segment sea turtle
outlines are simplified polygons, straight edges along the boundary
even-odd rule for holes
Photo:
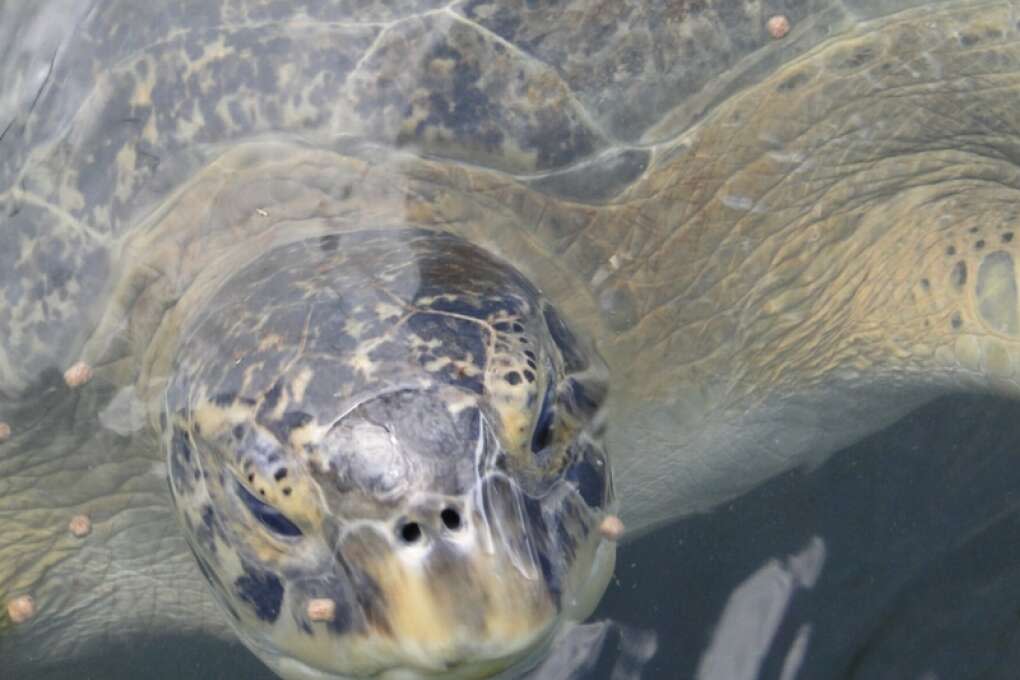
[[[539,659],[561,629],[591,612],[612,571],[617,512],[632,535],[717,504],[784,470],[809,464],[941,393],[966,389],[1015,394],[1020,332],[1017,288],[1020,25],[1014,3],[973,0],[814,0],[810,3],[672,0],[153,0],[9,0],[0,6],[3,57],[0,103],[0,394],[0,594],[9,607],[0,624],[0,659],[17,677],[133,635],[233,631],[283,678],[470,678],[521,671]]]

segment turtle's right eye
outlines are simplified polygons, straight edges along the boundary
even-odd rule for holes
[[[239,497],[254,517],[271,530],[280,535],[288,537],[298,537],[303,535],[300,529],[277,509],[261,501],[252,494],[241,484],[235,480],[235,486]]]
[[[533,433],[531,445],[532,451],[537,454],[547,448],[552,442],[555,419],[554,400],[555,391],[553,385],[549,384],[543,399],[542,406]]]

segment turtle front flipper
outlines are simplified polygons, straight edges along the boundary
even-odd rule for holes
[[[206,585],[177,526],[171,497],[167,492],[167,473],[154,432],[142,426],[139,405],[130,403],[131,393],[117,390],[100,370],[88,384],[72,390],[58,372],[51,372],[32,385],[26,398],[4,406],[11,436],[0,444],[0,606],[0,655],[5,679],[48,677],[50,672],[70,672],[71,665],[90,658],[111,677],[138,677],[153,674],[152,648],[140,643],[169,644],[175,639],[202,640],[205,646],[232,635],[208,595]]]
[[[1017,396],[1020,347],[1020,312],[1017,280],[1020,117],[1012,103],[1020,92],[1018,30],[1009,3],[949,3],[860,25],[782,68],[724,104],[674,144],[658,149],[642,183],[631,188],[596,227],[610,243],[617,232],[628,247],[605,255],[615,266],[604,280],[606,307],[631,310],[613,338],[600,346],[614,372],[628,379],[615,381],[610,448],[655,450],[654,459],[619,455],[617,480],[628,528],[649,527],[685,513],[706,510],[793,466],[815,463],[939,394],[960,390],[990,390]],[[624,241],[633,224],[662,224],[661,228]]]

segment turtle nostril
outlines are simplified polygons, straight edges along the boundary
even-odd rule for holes
[[[461,526],[461,519],[459,514],[454,508],[445,508],[441,513],[441,518],[443,523],[446,528],[452,531],[460,530]]]
[[[412,544],[418,541],[422,536],[422,531],[420,525],[415,522],[410,522],[401,526],[399,533],[402,540],[409,544]]]

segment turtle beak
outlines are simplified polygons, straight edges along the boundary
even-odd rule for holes
[[[588,615],[602,594],[612,570],[615,546],[602,538],[596,520],[578,495],[565,489],[542,498],[530,497],[513,478],[496,473],[478,479],[476,486],[459,500],[426,495],[406,504],[404,514],[386,531],[376,522],[348,525],[337,538],[334,554],[338,573],[345,573],[365,627],[357,633],[359,653],[388,660],[401,667],[444,677],[481,677],[537,659],[565,618],[579,619]]]
[[[384,536],[377,526],[369,524],[344,532],[335,552],[339,568],[351,576],[367,627],[362,634],[363,642],[403,667],[438,673],[458,669],[467,677],[480,677],[513,665],[545,641],[554,629],[560,613],[558,583],[563,579],[552,567],[562,561],[541,557],[538,551],[540,524],[535,524],[508,493],[508,485],[487,484],[463,504],[425,500],[409,505],[404,516],[395,524],[393,536]]]

